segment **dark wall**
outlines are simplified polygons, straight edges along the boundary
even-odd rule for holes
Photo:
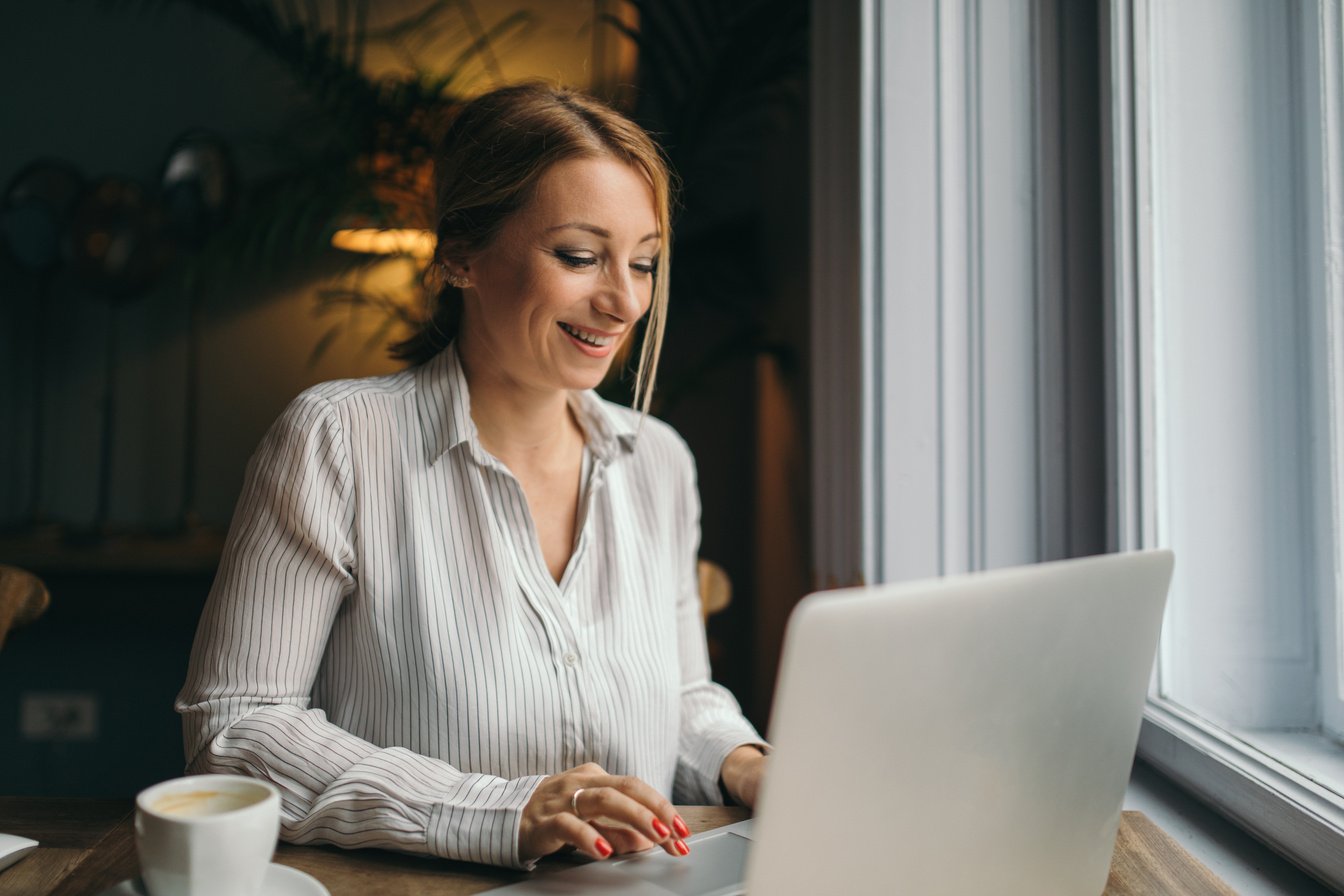
[[[774,677],[773,662],[758,663],[782,633],[769,623],[775,605],[791,605],[808,589],[806,419],[809,275],[808,4],[799,0],[704,0],[641,5],[640,93],[633,113],[660,139],[683,184],[675,222],[671,305],[656,406],[687,440],[698,459],[702,500],[702,556],[724,566],[735,586],[732,605],[709,622],[717,678],[737,693],[749,718],[764,729]]]
[[[10,635],[0,659],[0,794],[124,795],[182,770],[180,726],[170,706],[184,675],[195,623],[213,575],[213,553],[232,513],[245,461],[283,404],[312,382],[391,371],[396,365],[365,341],[380,321],[354,315],[316,363],[311,358],[331,320],[315,316],[314,281],[204,299],[196,511],[203,527],[187,535],[178,516],[183,495],[187,304],[180,288],[167,281],[115,309],[62,272],[43,285],[0,253],[0,562],[26,566],[47,580],[53,607],[35,624]],[[50,155],[71,161],[90,179],[113,173],[153,185],[170,141],[187,129],[206,125],[230,142],[244,177],[257,177],[274,164],[268,138],[307,109],[302,94],[272,59],[217,21],[174,5],[70,2],[10,5],[0,32],[0,78],[8,85],[0,116],[0,182],[7,182],[29,161]],[[704,519],[702,554],[728,567],[736,590],[731,610],[711,622],[717,677],[735,690],[751,717],[763,724],[769,697],[755,666],[758,570],[761,564],[759,451],[772,449],[773,435],[761,432],[759,354],[754,348],[714,366],[666,411],[698,454]],[[806,307],[806,109],[788,104],[781,117],[765,122],[742,167],[726,174],[744,205],[740,242],[699,263],[699,278],[750,280],[767,342],[787,346],[789,383],[802,406]],[[719,312],[682,299],[666,346],[669,383],[682,360],[699,358]],[[115,397],[110,515],[94,530],[104,388],[111,382]],[[86,734],[86,718],[49,718],[59,731],[33,739],[23,734],[24,710],[59,714],[72,706],[94,709],[96,731]],[[546,74],[554,63],[513,64],[503,59],[508,76]],[[485,20],[527,3],[477,3]],[[45,422],[35,449],[31,423],[39,397]],[[109,330],[117,342],[111,380],[106,375]],[[34,527],[28,513],[36,490],[43,526]],[[42,480],[33,481],[34,449],[41,451]],[[543,33],[552,48],[563,45],[554,28]],[[783,543],[787,561],[800,562],[794,547]]]
[[[114,305],[63,268],[44,281],[16,267],[6,252],[0,252],[0,413],[9,437],[0,439],[0,528],[26,524],[35,489],[42,519],[76,529],[95,523],[103,433],[103,396],[110,387],[116,406],[111,432],[108,525],[140,530],[174,525],[183,490],[188,298],[179,279],[165,276],[143,292]],[[254,181],[280,164],[276,138],[309,111],[302,94],[274,60],[215,19],[175,4],[73,2],[10,4],[0,28],[0,77],[8,85],[0,113],[0,183],[8,184],[30,161],[52,157],[68,161],[91,183],[110,174],[155,188],[171,143],[189,129],[206,127],[226,140],[242,177]],[[241,481],[241,468],[263,430],[293,394],[317,380],[389,370],[392,365],[358,339],[369,328],[356,322],[316,365],[308,357],[329,321],[314,319],[314,281],[222,291],[205,282],[198,291],[204,328],[199,361],[201,412],[195,508],[207,524],[226,525]],[[33,477],[35,449],[41,453],[41,480]],[[43,423],[33,439],[38,401]]]
[[[180,775],[184,767],[180,722],[171,705],[185,675],[190,644],[209,583],[208,574],[123,574],[54,572],[44,577],[55,598],[49,611],[37,624],[12,634],[0,654],[0,795],[128,796],[156,781]],[[84,719],[41,716],[77,704],[93,705],[92,733],[84,729]],[[29,740],[20,729],[35,725],[70,732],[49,734],[55,739]]]
[[[11,634],[0,654],[0,794],[124,795],[183,770],[180,727],[172,707],[211,574],[208,557],[193,573],[165,573],[149,561],[139,573],[100,565],[78,572],[89,555],[61,535],[89,528],[96,510],[109,330],[116,336],[114,444],[110,526],[126,531],[171,529],[181,501],[186,308],[179,291],[161,286],[117,309],[61,272],[43,284],[0,251],[0,487],[0,562],[27,565],[43,577],[54,597],[50,610],[36,624]],[[54,157],[70,162],[90,181],[111,174],[153,185],[171,141],[188,128],[207,126],[227,138],[245,177],[266,170],[262,137],[297,109],[298,96],[282,72],[242,38],[205,16],[171,7],[150,15],[133,3],[113,11],[93,2],[8,4],[0,32],[0,78],[8,85],[0,113],[0,183],[8,183],[31,160]],[[208,398],[199,490],[206,520],[221,528],[228,521],[247,452],[284,398],[262,390],[250,392],[249,365],[275,378],[281,389],[298,387],[306,372],[266,358],[278,321],[308,316],[300,300],[237,296],[206,308],[209,343],[203,384]],[[29,516],[35,492],[44,523],[35,553]],[[34,403],[41,397],[44,422],[34,443]],[[40,450],[43,476],[35,482],[33,450]],[[237,414],[232,396],[240,396],[248,409]]]

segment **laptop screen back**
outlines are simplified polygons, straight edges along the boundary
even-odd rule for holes
[[[1100,893],[1105,886],[1174,560],[1168,551],[1088,558],[945,579],[809,595],[795,611],[789,625],[769,737],[776,750],[758,809],[747,883],[750,893]]]

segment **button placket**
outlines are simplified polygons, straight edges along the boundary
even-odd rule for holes
[[[568,646],[577,643],[572,621],[560,597],[560,589],[542,565],[533,522],[528,514],[526,532],[521,532],[506,524],[496,500],[503,494],[512,494],[515,501],[526,507],[526,498],[518,481],[506,467],[482,451],[477,458],[488,496],[488,503],[497,537],[512,548],[508,552],[518,588],[540,621],[549,641],[552,656],[558,658],[556,678],[562,692],[559,709],[560,749],[565,766],[575,766],[584,752],[585,709],[577,677],[578,651]],[[575,656],[574,667],[564,663],[564,656]]]
[[[601,508],[610,459],[605,452],[593,451],[593,464],[585,491],[580,534],[571,567],[562,583],[562,615],[575,639],[560,659],[570,673],[568,677],[574,689],[572,696],[577,712],[574,721],[576,735],[581,745],[602,741],[601,730],[594,728],[590,704],[594,697],[593,688],[602,688],[601,683],[595,682],[585,666],[584,650],[577,634],[581,629],[576,619],[581,606],[573,599],[572,590],[581,578],[578,574],[590,560],[588,553],[594,549],[595,537],[594,531]]]
[[[565,720],[566,734],[574,746],[575,758],[571,765],[577,764],[585,756],[588,724],[587,719],[588,713],[581,680],[583,674],[581,658],[577,647],[570,647],[561,655],[559,668],[566,690],[566,704],[572,709]]]
[[[604,486],[608,459],[601,451],[593,451],[589,458],[592,465],[585,478],[578,535],[572,556],[560,583],[554,582],[542,561],[534,520],[527,514],[527,532],[501,525],[507,532],[503,533],[512,545],[513,564],[520,586],[550,635],[558,683],[563,691],[561,715],[561,749],[568,765],[576,765],[585,755],[590,726],[585,687],[581,684],[583,665],[573,605],[568,599],[592,541],[594,509]],[[526,507],[526,498],[518,479],[505,467],[474,442],[474,457],[489,476],[492,472],[496,480],[495,494],[512,494],[515,501]]]
[[[571,561],[560,583],[561,597],[568,598],[579,571],[583,564],[592,540],[591,531],[594,508],[605,483],[606,459],[601,455],[594,453],[593,458],[593,466],[582,497],[583,503],[579,526],[579,531]],[[568,614],[570,605],[567,600],[563,606]]]

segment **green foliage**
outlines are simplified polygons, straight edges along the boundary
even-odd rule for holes
[[[325,21],[316,2],[291,0],[100,0],[104,7],[153,13],[174,6],[209,15],[245,36],[280,63],[309,104],[310,114],[296,117],[287,133],[268,135],[277,166],[272,173],[245,183],[232,221],[186,264],[187,281],[222,289],[265,288],[320,273],[334,273],[382,261],[379,257],[354,256],[331,249],[330,236],[337,227],[355,220],[363,226],[430,227],[426,175],[448,117],[457,105],[474,61],[483,59],[487,68],[494,67],[493,45],[524,32],[534,21],[529,13],[516,11],[488,29],[482,28],[470,0],[429,0],[412,13],[390,23],[370,26],[370,0],[337,0]],[[376,44],[390,49],[405,66],[400,75],[375,78],[365,70],[366,50]],[[393,310],[385,296],[347,291],[342,301],[394,314],[385,330],[405,315],[404,303]],[[430,68],[419,60],[433,41],[437,64]],[[318,310],[325,313],[332,303],[319,299]],[[315,355],[320,355],[331,339],[324,337]]]

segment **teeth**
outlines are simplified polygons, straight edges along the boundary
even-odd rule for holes
[[[613,343],[615,338],[610,336],[597,336],[583,332],[561,321],[560,325],[563,330],[584,343],[597,347],[604,347]]]

